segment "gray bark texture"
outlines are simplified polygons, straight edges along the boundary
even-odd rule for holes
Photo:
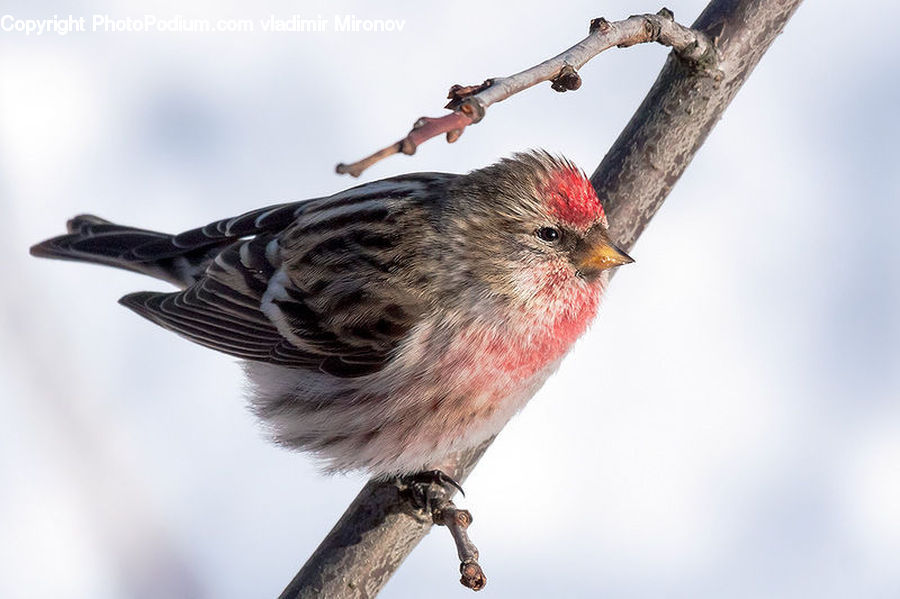
[[[648,95],[590,178],[609,216],[611,237],[626,251],[630,250],[744,82],[802,0],[713,0],[691,27],[713,38],[718,54],[718,76],[712,77],[671,54]],[[283,599],[326,597],[330,599],[374,597],[433,524],[429,515],[413,508],[397,482],[369,482],[279,597]],[[457,481],[464,481],[491,442],[458,455],[453,466],[444,470]]]

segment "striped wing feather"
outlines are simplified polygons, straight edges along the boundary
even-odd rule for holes
[[[243,237],[222,250],[195,283],[177,293],[140,292],[125,296],[119,301],[144,317],[199,344],[242,358],[297,368],[315,368],[339,377],[358,377],[380,370],[426,309],[427,299],[416,284],[422,267],[416,254],[425,235],[399,236],[410,218],[421,224],[423,205],[407,198],[444,175],[426,175],[371,183],[323,200],[277,206],[190,231],[157,248],[140,248],[157,255],[176,246],[197,248],[206,240],[238,235]],[[278,231],[271,223],[284,223],[288,215],[290,224]]]

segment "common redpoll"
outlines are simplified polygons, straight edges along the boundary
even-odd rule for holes
[[[32,255],[104,264],[135,271],[176,284],[182,291],[131,293],[119,302],[146,318],[197,343],[242,358],[252,389],[251,405],[280,444],[315,453],[330,471],[364,469],[377,476],[409,474],[436,468],[453,451],[477,445],[494,434],[531,398],[593,319],[610,268],[632,261],[609,240],[603,208],[585,174],[565,159],[531,151],[464,175],[437,173],[410,174],[364,184],[328,197],[275,205],[174,235],[117,225],[91,215],[77,216],[68,222],[68,233],[31,247]]]

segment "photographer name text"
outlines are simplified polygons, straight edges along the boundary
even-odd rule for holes
[[[60,36],[84,33],[323,33],[402,33],[407,23],[405,19],[360,18],[352,14],[334,15],[330,17],[301,15],[277,16],[272,14],[260,19],[240,18],[226,18],[218,19],[194,18],[177,15],[164,17],[148,14],[137,16],[117,17],[107,14],[94,14],[89,16],[57,15],[44,19],[20,18],[10,14],[0,15],[0,33],[14,33],[29,36],[55,35]]]

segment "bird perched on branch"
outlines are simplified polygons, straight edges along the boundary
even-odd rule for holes
[[[147,319],[192,341],[242,359],[252,389],[251,404],[279,444],[314,453],[330,471],[363,469],[376,476],[406,475],[439,468],[449,453],[479,444],[496,433],[531,398],[593,319],[610,268],[633,261],[610,240],[603,208],[585,174],[565,159],[530,151],[464,175],[437,173],[410,174],[364,184],[328,197],[271,206],[175,235],[117,225],[90,214],[69,220],[67,233],[31,247],[32,255],[110,265],[165,280],[182,289],[174,292],[139,292],[124,296],[119,302]]]

